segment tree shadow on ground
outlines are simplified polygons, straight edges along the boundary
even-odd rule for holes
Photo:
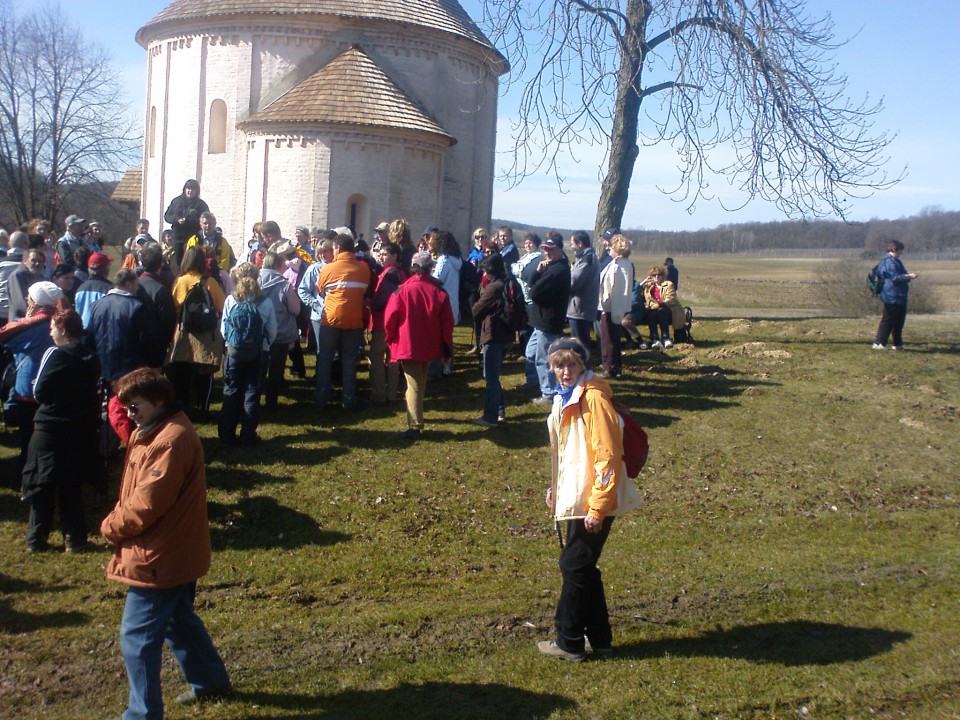
[[[274,707],[284,711],[269,716],[275,720],[378,720],[384,718],[416,718],[420,720],[483,720],[493,717],[502,717],[514,720],[534,720],[548,717],[560,710],[576,707],[576,701],[558,694],[540,693],[499,684],[431,682],[418,685],[402,684],[394,688],[373,690],[350,690],[331,696],[320,696],[238,692],[233,696],[238,700],[261,706]]]
[[[47,613],[37,613],[23,612],[13,608],[11,600],[3,596],[0,600],[0,632],[20,634],[46,628],[59,628],[84,624],[89,622],[89,615],[76,611],[66,611]],[[0,573],[0,592],[5,595],[22,594],[33,596],[39,593],[58,593],[68,589],[62,585],[52,585],[48,586],[11,577]]]
[[[208,502],[208,513],[210,520],[211,544],[215,550],[231,549],[265,549],[278,548],[291,549],[310,545],[323,546],[332,545],[351,540],[351,535],[321,529],[316,520],[308,514],[282,506],[274,498],[267,496],[256,496],[242,499],[232,504]]]
[[[712,657],[738,659],[761,664],[778,664],[786,666],[821,665],[860,661],[892,650],[895,645],[911,639],[912,633],[875,628],[867,628],[800,620],[732,627],[728,629],[711,631],[689,638],[664,639],[616,647],[616,658],[648,659],[661,656],[682,657]]]

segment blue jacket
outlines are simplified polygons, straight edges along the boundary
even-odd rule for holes
[[[93,305],[108,293],[114,286],[110,281],[103,277],[91,274],[90,278],[77,288],[74,303],[76,310],[81,317],[84,327],[89,329]]]
[[[102,377],[108,381],[113,381],[134,370],[144,367],[159,367],[163,365],[164,351],[159,338],[159,330],[149,310],[139,298],[123,291],[115,289],[103,296],[93,307],[90,322],[87,328],[93,335],[100,360]]]
[[[882,286],[879,298],[884,304],[906,305],[910,280],[907,276],[907,272],[903,263],[899,258],[895,258],[888,253],[879,263],[877,271],[882,280]]]
[[[310,309],[310,319],[314,322],[320,322],[323,308],[323,298],[319,297],[318,293],[317,282],[321,271],[325,264],[322,262],[316,262],[308,267],[302,278],[298,287],[297,292],[302,304],[307,305]]]
[[[8,397],[3,398],[4,403],[20,401],[34,402],[33,384],[39,371],[42,359],[47,349],[54,346],[50,333],[50,319],[54,313],[51,309],[41,311],[30,317],[6,325],[0,334],[0,341],[13,355],[9,372],[16,372],[15,381]]]

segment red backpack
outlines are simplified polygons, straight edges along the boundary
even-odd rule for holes
[[[631,415],[629,409],[623,404],[613,399],[613,405],[623,423],[623,461],[626,467],[627,474],[632,480],[637,477],[645,464],[649,451],[649,444],[647,434]]]

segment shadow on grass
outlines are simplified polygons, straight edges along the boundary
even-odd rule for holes
[[[338,532],[322,530],[315,519],[307,514],[280,505],[273,497],[259,496],[239,500],[232,504],[208,502],[208,513],[211,523],[211,544],[216,551],[228,548],[243,549],[296,548],[310,545],[325,546],[349,541],[351,536]]]
[[[58,628],[81,625],[88,622],[89,618],[86,614],[76,611],[67,611],[48,613],[38,613],[22,612],[13,608],[9,599],[0,597],[0,632],[9,633],[24,633],[46,628]],[[26,581],[0,573],[0,592],[7,594],[24,593],[31,596],[41,593],[59,593],[66,589],[65,586],[59,585],[44,586],[40,584]]]
[[[455,717],[459,720],[484,719],[497,716],[517,720],[533,720],[550,716],[557,711],[576,707],[576,701],[561,695],[535,692],[499,684],[469,684],[434,682],[418,685],[403,684],[394,688],[379,690],[354,690],[327,697],[321,696],[237,692],[232,696],[238,700],[261,706],[274,707],[288,712],[269,715],[274,720],[379,720],[390,717],[444,720]]]
[[[860,661],[892,650],[894,645],[907,641],[912,637],[911,633],[877,628],[865,628],[826,623],[797,620],[735,627],[730,629],[711,631],[692,638],[667,639],[617,647],[617,657],[642,659],[662,656],[683,657],[713,657],[739,659],[761,664],[772,663],[786,666],[821,665]]]

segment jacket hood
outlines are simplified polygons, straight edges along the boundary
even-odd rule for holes
[[[282,274],[272,269],[261,269],[259,279],[261,287],[264,291],[271,289],[282,283],[286,283],[287,281]]]

